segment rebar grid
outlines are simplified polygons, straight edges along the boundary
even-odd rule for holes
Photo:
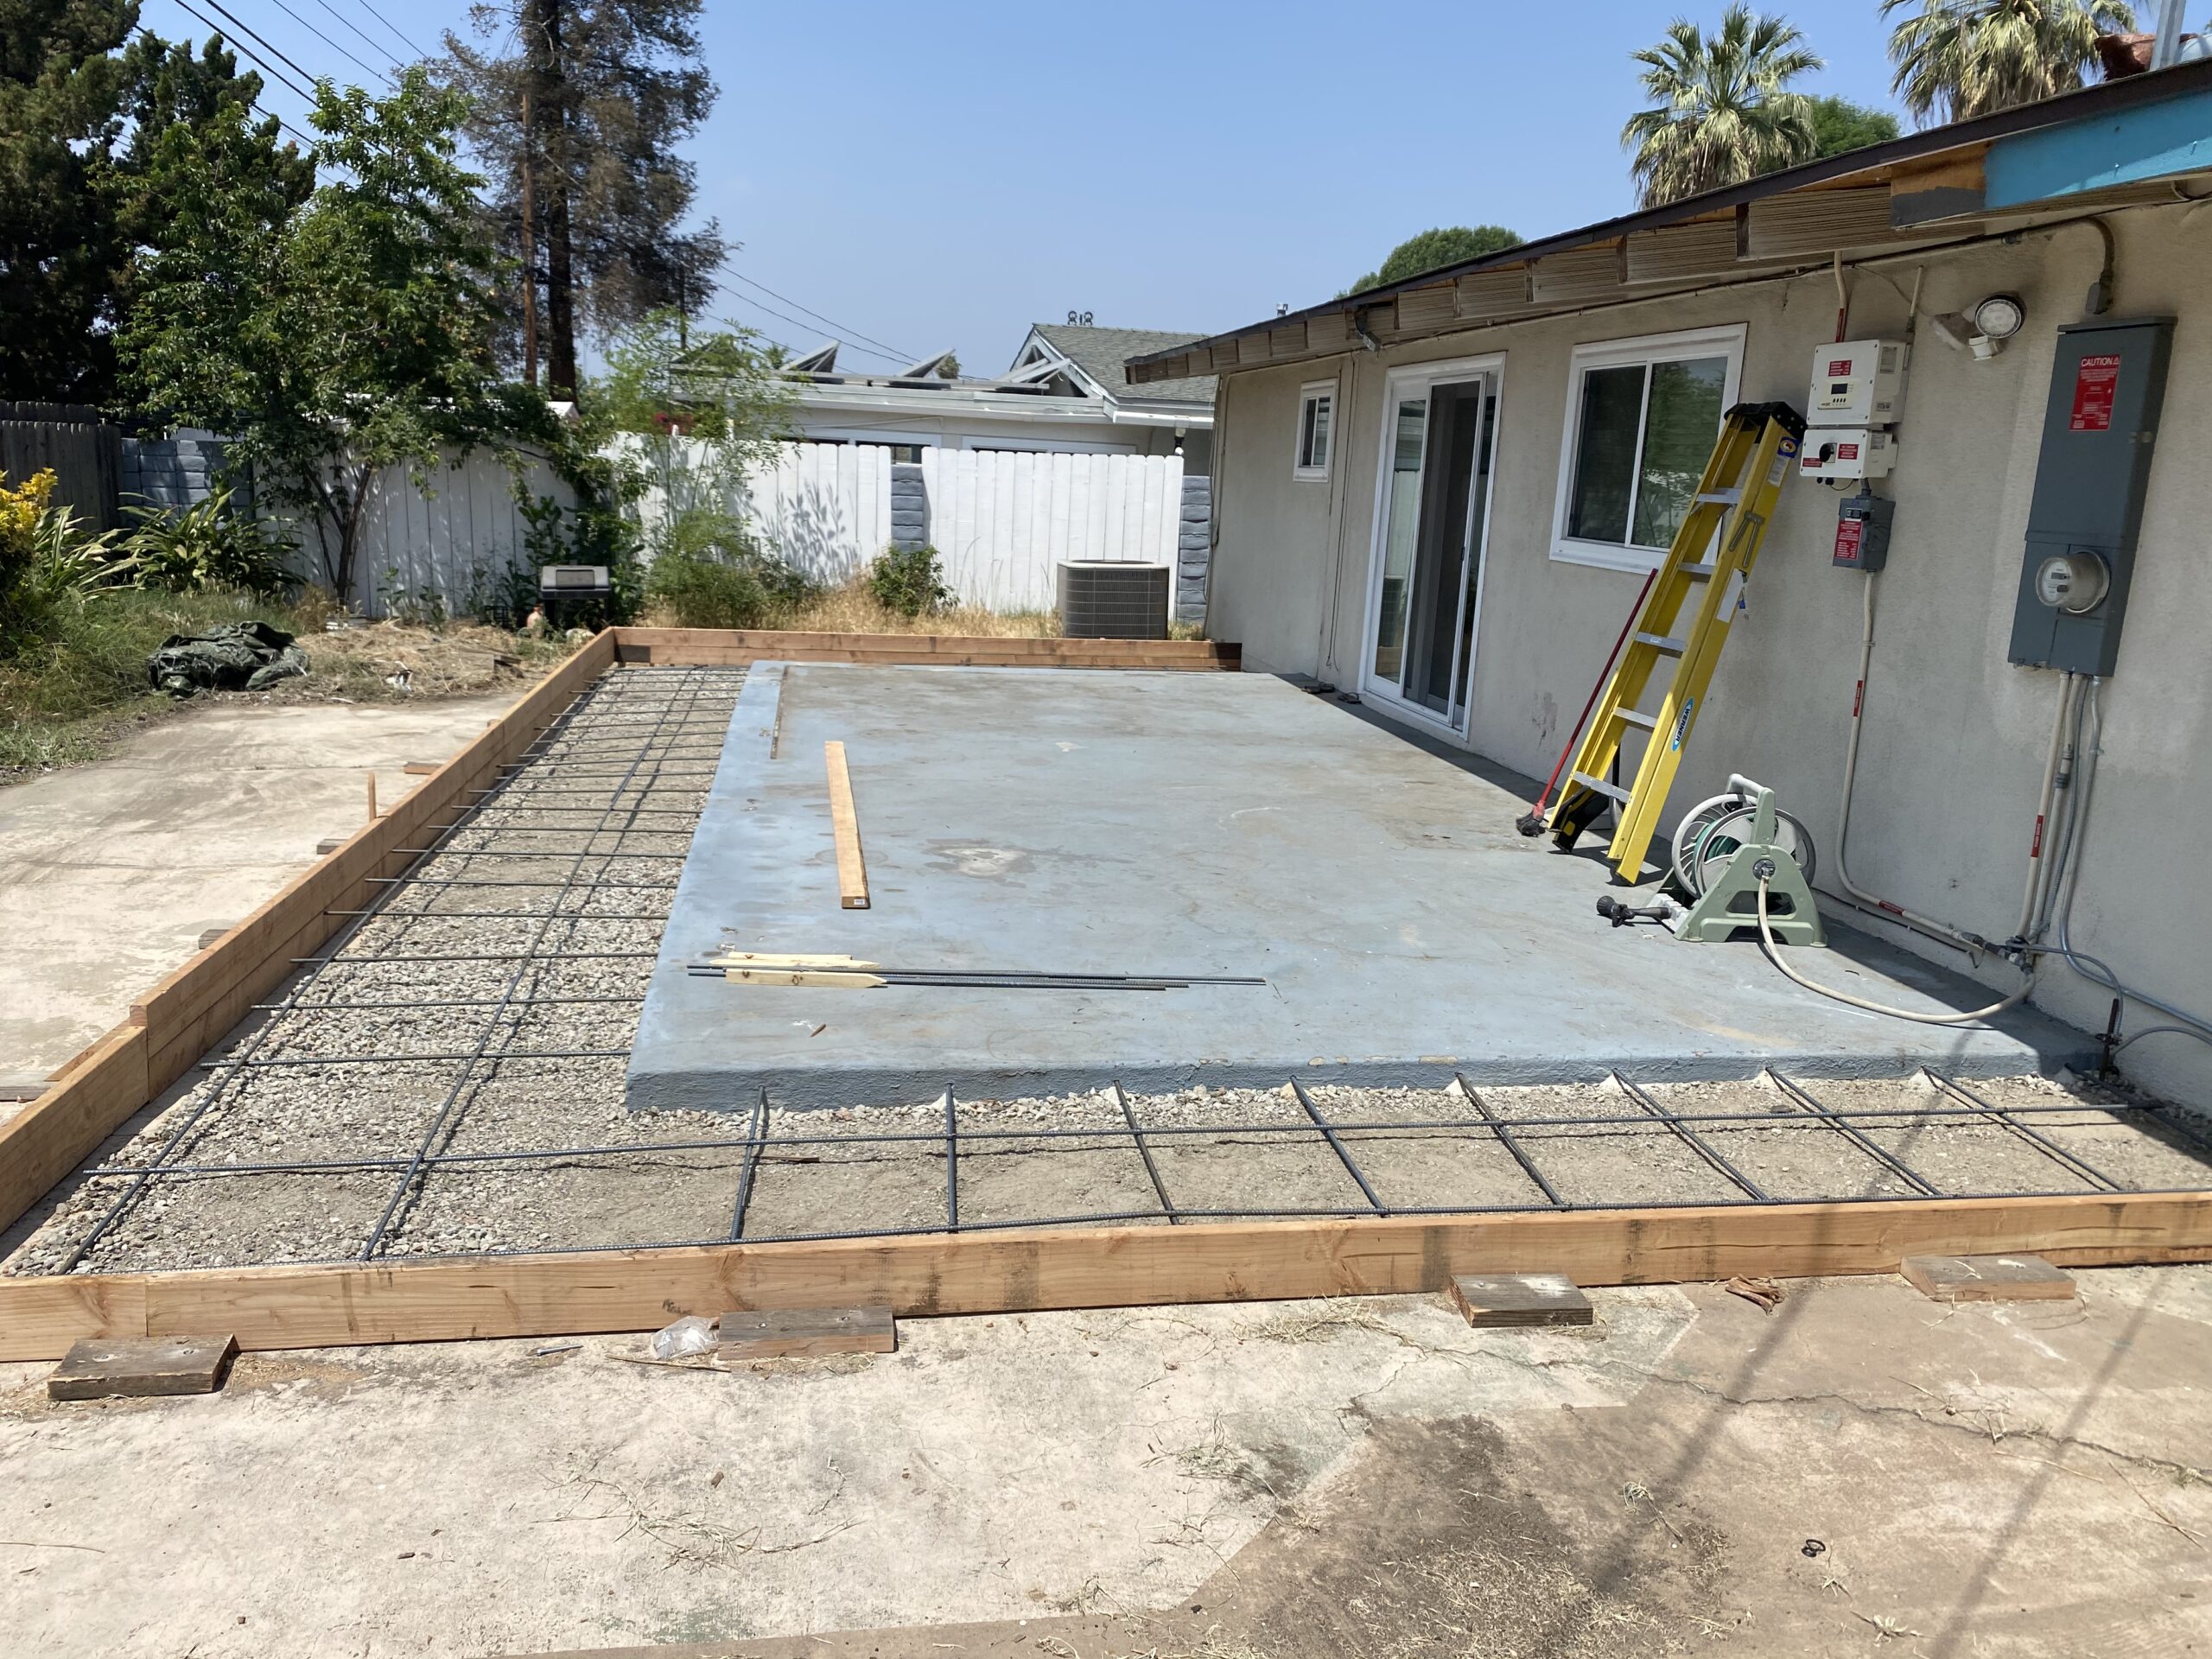
[[[393,1185],[352,1260],[383,1256],[440,1175],[495,1166],[541,1170],[660,1155],[732,1154],[740,1160],[724,1229],[709,1237],[481,1249],[468,1255],[568,1254],[738,1241],[857,1239],[975,1230],[1271,1218],[1498,1214],[1770,1205],[1779,1202],[1714,1144],[1715,1131],[1784,1128],[1826,1136],[1918,1198],[2024,1198],[2137,1191],[2034,1127],[2035,1119],[2080,1112],[2157,1122],[2210,1152],[2212,1142],[2155,1107],[2127,1101],[2000,1104],[1939,1073],[1928,1102],[1853,1109],[1827,1104],[1803,1081],[1770,1071],[1776,1104],[1767,1111],[1675,1111],[1635,1078],[1608,1077],[1627,1110],[1505,1116],[1462,1076],[1452,1078],[1465,1112],[1345,1122],[1326,1115],[1303,1077],[1286,1079],[1299,1116],[1253,1122],[1157,1123],[1115,1082],[1099,1092],[1117,1122],[1096,1127],[990,1127],[963,1122],[950,1087],[939,1098],[941,1127],[812,1133],[775,1123],[766,1092],[751,1104],[744,1134],[458,1151],[454,1138],[486,1083],[537,1067],[625,1058],[626,1046],[550,1046],[520,1040],[533,1010],[588,1007],[633,1021],[643,1001],[667,906],[592,909],[603,895],[656,891],[672,898],[744,670],[625,668],[611,671],[563,712],[492,786],[472,792],[363,907],[330,912],[341,926],[324,950],[295,961],[303,970],[226,1052],[200,1063],[209,1074],[181,1120],[143,1162],[125,1159],[82,1171],[86,1183],[121,1188],[62,1265],[73,1270],[162,1185],[254,1176],[390,1175]],[[189,1151],[268,1079],[383,1065],[453,1067],[439,1097],[402,1143],[352,1156],[190,1161]],[[810,1231],[749,1230],[749,1216],[772,1172],[825,1150],[942,1161],[943,1221]],[[963,1160],[1048,1155],[1053,1148],[1128,1150],[1141,1165],[1153,1205],[984,1219],[963,1208]],[[1154,1148],[1204,1144],[1311,1146],[1361,1194],[1358,1205],[1180,1204]],[[1530,1140],[1562,1133],[1675,1141],[1729,1184],[1731,1197],[1653,1200],[1569,1198]],[[1529,1185],[1525,1201],[1447,1205],[1402,1202],[1356,1158],[1351,1143],[1386,1135],[1431,1136],[1501,1148]],[[1998,1128],[2065,1182],[1993,1191],[1948,1188],[1866,1132],[1948,1127]],[[394,1046],[375,1016],[431,1013],[448,1042],[432,1049]],[[548,984],[549,975],[572,963],[616,964],[617,988],[575,992]],[[514,909],[443,908],[458,890],[513,892]],[[440,979],[454,965],[499,969],[488,991]],[[405,973],[419,997],[374,980],[366,995],[349,988],[359,973]],[[639,929],[636,948],[610,949],[588,935],[601,925]],[[512,880],[468,874],[504,858],[537,873]],[[370,1046],[346,1052],[347,1017],[369,1015]],[[666,880],[639,881],[634,864],[664,862]],[[1898,1202],[1894,1195],[1851,1192],[1827,1203]],[[486,923],[520,928],[520,941],[485,938]],[[544,796],[591,804],[533,807]]]

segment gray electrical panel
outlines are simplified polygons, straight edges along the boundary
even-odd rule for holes
[[[2168,368],[2173,320],[2157,318],[2130,321],[2090,321],[2061,328],[2046,410],[2009,657],[2013,663],[2108,676],[2115,665]]]

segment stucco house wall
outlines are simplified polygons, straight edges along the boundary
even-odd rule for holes
[[[1738,397],[1803,404],[1814,348],[1834,337],[1834,279],[1821,273],[1482,328],[1385,348],[1229,374],[1220,393],[1210,632],[1243,642],[1249,667],[1316,676],[1356,691],[1366,620],[1386,371],[1395,365],[1503,354],[1491,518],[1465,746],[1537,779],[1548,773],[1638,592],[1640,576],[1554,559],[1553,531],[1573,347],[1580,344],[1726,324],[1745,327]],[[2101,257],[2094,230],[2064,226],[1853,271],[1852,337],[1902,334],[1916,266],[1924,270],[1922,313],[1951,312],[1993,291],[2017,291],[2028,304],[2028,325],[1997,359],[1978,363],[1919,329],[1894,474],[1880,488],[1897,501],[1895,542],[1877,588],[1877,636],[1852,820],[1851,869],[1860,886],[1997,940],[2017,927],[2039,783],[2060,695],[2060,675],[2005,661],[2056,327],[2076,319]],[[2125,981],[2202,1014],[2212,1003],[2212,884],[2190,867],[2196,828],[2212,822],[2212,217],[2176,207],[2118,213],[2118,315],[2177,317],[2171,372],[2119,669],[2101,690],[2102,753],[2074,913],[2075,948],[2107,958]],[[1796,479],[1788,486],[1663,823],[1741,770],[1770,783],[1812,829],[1831,871],[1866,578],[1830,567],[1837,493]],[[2158,1036],[2126,1055],[2129,1073],[2174,1097],[2212,1106],[2212,1048]],[[1339,384],[1338,449],[1325,482],[1291,478],[1300,387],[1334,376]],[[2109,995],[2055,961],[2044,969],[2035,1001],[2079,1027],[2102,1028]],[[1980,977],[2008,990],[2018,978],[1996,962]],[[1867,1015],[1869,1051],[1882,1048],[1887,1020]]]

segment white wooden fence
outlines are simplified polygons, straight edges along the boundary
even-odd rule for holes
[[[450,456],[429,475],[429,491],[418,488],[404,467],[388,469],[374,480],[357,545],[349,601],[368,616],[385,616],[397,607],[441,606],[450,614],[467,613],[499,587],[505,570],[530,564],[525,522],[516,499],[515,477],[500,459],[480,449],[464,457]],[[574,505],[574,493],[541,458],[524,462],[521,480],[531,497],[551,497],[566,509]],[[313,522],[296,519],[282,525],[301,548],[297,569],[317,582],[324,580],[323,551]]]
[[[1179,457],[923,449],[920,470],[929,500],[930,539],[944,557],[946,581],[961,601],[1001,612],[1047,610],[1055,604],[1056,565],[1062,560],[1103,560],[1176,564],[1182,473]],[[892,450],[884,445],[786,444],[734,484],[717,480],[704,443],[678,442],[665,453],[666,468],[639,508],[649,530],[671,511],[719,494],[721,506],[750,518],[763,541],[817,582],[831,586],[855,577],[892,541]],[[513,477],[498,457],[480,451],[438,468],[427,494],[397,467],[377,480],[356,558],[352,601],[371,615],[434,601],[458,614],[498,586],[504,571],[531,561]],[[542,460],[531,460],[522,476],[528,493],[573,506],[573,494]],[[293,526],[305,572],[320,573],[321,555],[311,525]]]
[[[947,582],[962,601],[1000,612],[1049,610],[1055,605],[1056,566],[1063,560],[1176,564],[1182,474],[1180,457],[925,449],[920,461],[930,501],[930,538],[944,557]]]

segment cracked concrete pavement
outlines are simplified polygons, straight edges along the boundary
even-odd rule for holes
[[[1592,1331],[1470,1332],[1439,1296],[904,1321],[897,1355],[762,1363],[724,1375],[626,1363],[641,1343],[624,1337],[246,1357],[219,1397],[63,1406],[44,1401],[40,1365],[0,1368],[0,1603],[29,1649],[47,1654],[353,1655],[623,1651],[785,1656],[931,1654],[1300,1659],[1440,1654],[1898,1653],[1967,1656],[2189,1650],[2212,1643],[2212,1268],[2086,1271],[2078,1304],[1939,1306],[1894,1279],[1800,1282],[1771,1315],[1713,1286],[1599,1291]]]

